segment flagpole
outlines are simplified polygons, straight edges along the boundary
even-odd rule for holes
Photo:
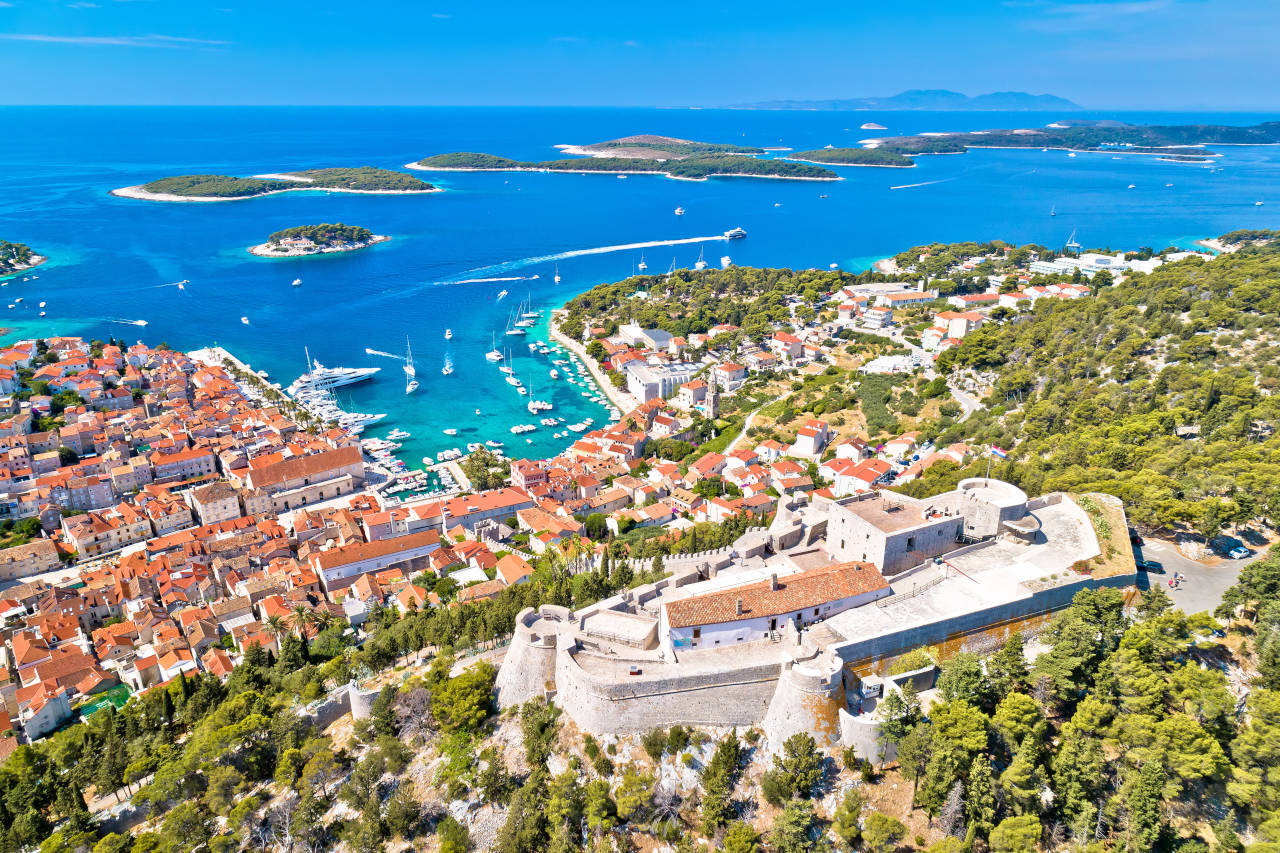
[[[991,463],[992,458],[994,454],[992,450],[989,449],[988,456],[988,464],[985,479],[989,479]]]

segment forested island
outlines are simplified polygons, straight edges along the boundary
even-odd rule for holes
[[[909,157],[896,151],[883,148],[828,148],[793,153],[788,159],[793,161],[817,163],[838,166],[865,166],[907,168],[914,167],[915,163]]]
[[[271,233],[265,243],[250,247],[248,252],[261,257],[284,258],[329,253],[353,251],[391,239],[387,236],[374,234],[367,228],[342,224],[323,224],[298,226]]]
[[[758,159],[755,155],[763,153],[762,149],[714,143],[705,143],[652,135],[639,135],[582,146],[560,146],[566,153],[584,155],[578,158],[541,161],[520,161],[489,154],[470,152],[456,152],[436,155],[408,164],[408,168],[432,171],[529,171],[598,172],[618,174],[639,173],[654,173],[677,179],[702,180],[712,177],[751,177],[824,180],[839,180],[838,175],[820,166],[777,159]]]
[[[873,147],[906,155],[934,153],[960,153],[970,148],[1055,148],[1079,151],[1113,151],[1125,153],[1150,154],[1185,161],[1200,161],[1218,154],[1201,146],[1214,145],[1252,145],[1280,143],[1280,122],[1267,122],[1252,126],[1208,125],[1132,125],[1118,122],[1073,120],[1058,122],[1039,129],[998,129],[919,136],[887,137],[867,142]]]
[[[0,240],[0,276],[14,274],[32,268],[46,261],[46,257],[37,254],[26,245],[5,240]]]
[[[380,194],[423,193],[438,191],[434,186],[412,175],[371,167],[325,168],[255,176],[245,178],[212,174],[185,175],[163,178],[142,185],[111,190],[111,194],[128,198],[169,201],[214,201],[250,198],[282,192],[323,190],[330,191]]]

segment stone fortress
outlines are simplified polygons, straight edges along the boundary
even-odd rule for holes
[[[1103,552],[1088,513],[1067,494],[1056,493],[1033,499],[1010,483],[984,478],[962,480],[955,490],[923,500],[881,491],[837,500],[788,496],[768,528],[746,533],[725,554],[697,562],[668,561],[669,577],[573,612],[555,605],[521,611],[494,689],[503,708],[547,696],[584,730],[599,733],[638,733],[675,724],[764,728],[771,751],[796,732],[808,731],[824,746],[853,745],[866,757],[879,757],[873,709],[878,698],[910,677],[921,687],[933,686],[929,672],[884,678],[877,674],[890,659],[922,646],[998,637],[1008,629],[1066,606],[1078,590],[1104,585],[1122,587],[1134,584],[1135,568],[1100,579],[1077,570]]]

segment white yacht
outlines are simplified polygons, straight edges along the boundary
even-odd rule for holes
[[[699,271],[707,269],[707,263],[704,258],[701,248],[698,260],[695,263],[694,269]]]
[[[302,278],[296,278],[292,281],[291,285],[295,287],[302,285]]]
[[[306,348],[308,371],[298,378],[289,388],[290,395],[295,396],[304,391],[322,391],[351,384],[369,379],[382,368],[377,367],[355,368],[333,367],[325,367],[318,362],[311,359]]]
[[[504,358],[503,353],[496,348],[496,335],[491,338],[492,349],[485,355],[486,360],[493,362],[500,362]]]
[[[410,379],[406,385],[405,393],[408,395],[413,393],[421,386],[417,379]]]
[[[554,380],[559,378],[559,371],[553,368],[549,372],[550,378]]]
[[[684,207],[678,206],[674,211],[674,215],[679,216],[684,215],[685,211]]]
[[[558,270],[558,264],[555,269],[555,273],[553,278],[554,284],[559,284],[561,281],[561,277]]]
[[[452,332],[450,328],[446,328],[444,334],[444,339],[449,340],[453,338]]]
[[[641,259],[636,268],[643,273],[648,267],[647,263],[645,262],[643,253]]]
[[[240,320],[242,324],[248,325],[251,323],[250,322],[247,316],[241,316]]]
[[[747,232],[742,227],[736,227],[723,233],[724,237],[730,240],[744,238],[747,236]]]
[[[732,261],[730,256],[726,255],[721,257],[720,261],[720,265],[722,269],[727,269],[732,265]]]

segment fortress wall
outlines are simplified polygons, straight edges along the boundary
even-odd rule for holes
[[[543,696],[548,684],[554,677],[556,633],[539,633],[536,629],[541,616],[531,608],[527,608],[517,615],[514,634],[495,681],[495,695],[499,708],[510,707]],[[566,608],[546,606],[548,618],[571,615]],[[544,629],[552,626],[544,625]]]
[[[780,754],[787,739],[797,733],[806,732],[812,735],[820,748],[834,747],[841,742],[841,728],[839,712],[845,708],[846,696],[840,659],[818,657],[809,662],[788,664],[780,676],[762,724],[767,738],[769,751],[774,754]]]
[[[1101,579],[1084,577],[1077,581],[1034,593],[1024,598],[923,625],[917,625],[875,637],[838,644],[830,647],[846,664],[861,665],[908,651],[915,648],[943,643],[959,635],[979,632],[990,627],[1051,612],[1067,607],[1076,593],[1082,590],[1104,587],[1124,588],[1135,583],[1136,575],[1129,574]]]
[[[616,682],[596,678],[582,669],[569,648],[561,647],[556,656],[556,702],[581,728],[598,733],[640,733],[674,724],[747,727],[759,723],[775,690],[780,666],[776,664],[761,665],[717,673],[706,673],[679,677]]]

